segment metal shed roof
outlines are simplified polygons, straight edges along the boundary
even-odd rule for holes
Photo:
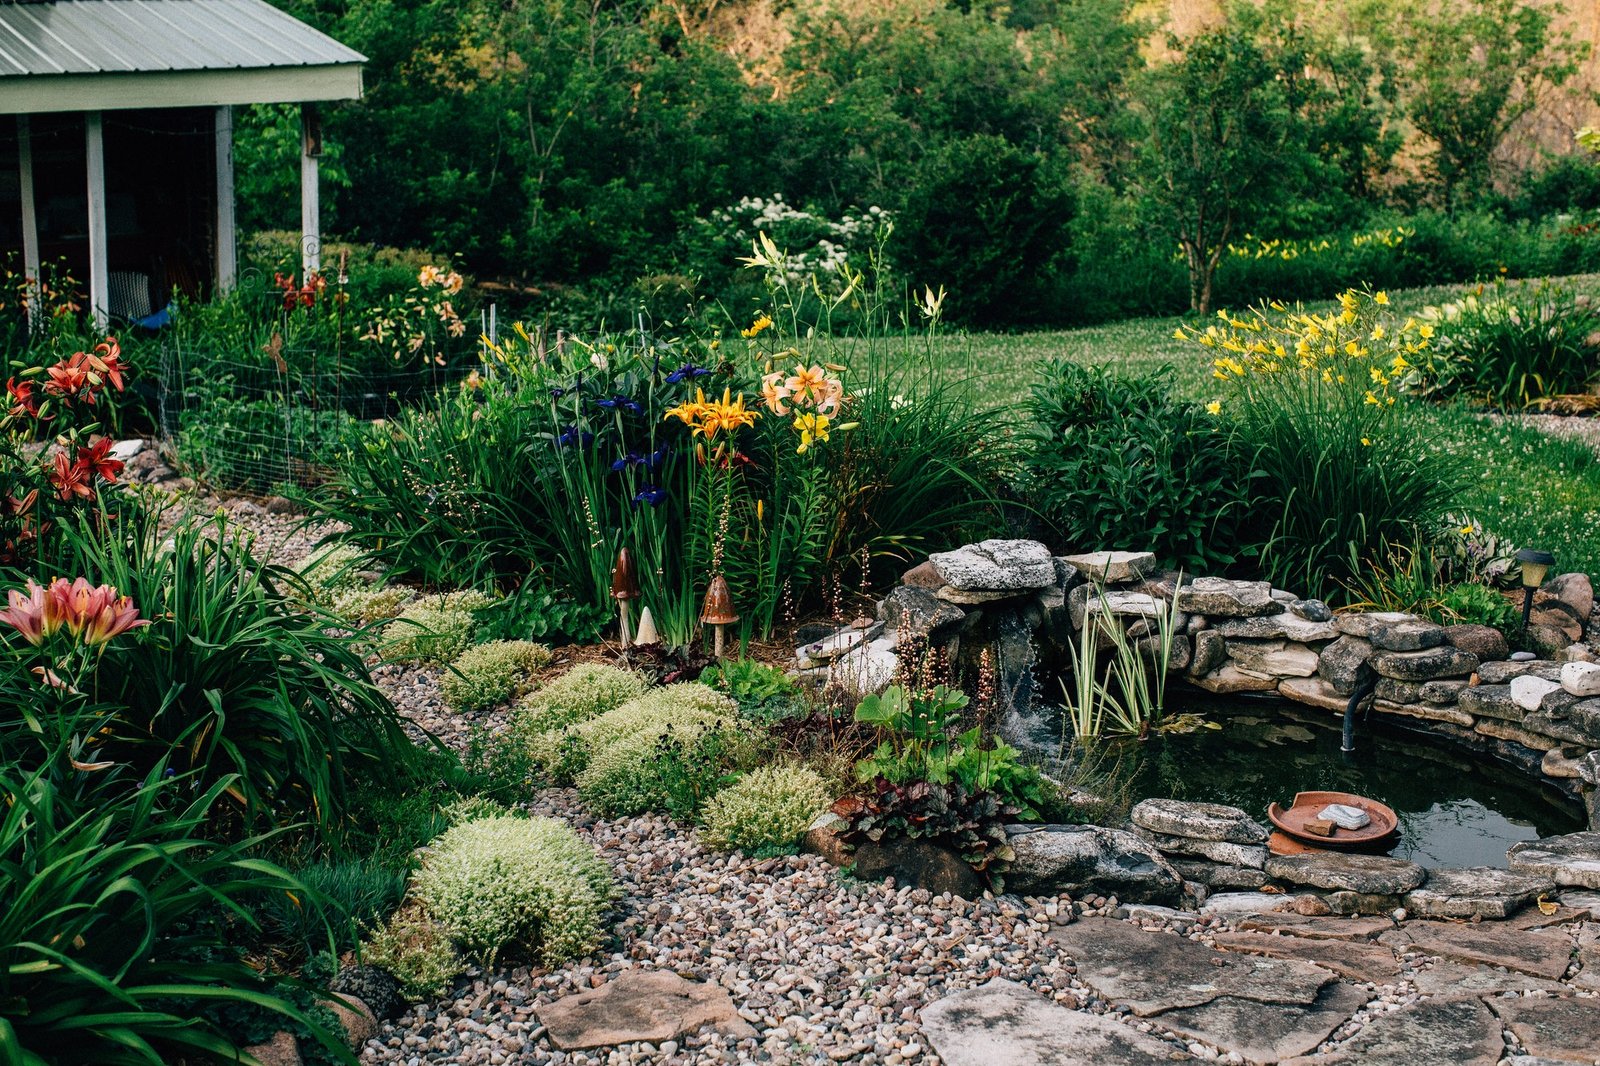
[[[0,2],[0,113],[347,99],[360,96],[360,65],[366,58],[262,0],[54,0],[22,3]]]

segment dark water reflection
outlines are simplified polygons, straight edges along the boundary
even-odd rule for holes
[[[1205,708],[1205,718],[1222,728],[1158,735],[1142,743],[1126,744],[1115,757],[1117,775],[1130,783],[1132,799],[1157,796],[1225,803],[1244,809],[1265,823],[1265,807],[1274,800],[1288,806],[1297,790],[1339,790],[1374,798],[1393,807],[1401,819],[1402,840],[1392,853],[1433,866],[1506,866],[1506,850],[1515,842],[1586,829],[1580,805],[1517,769],[1439,738],[1380,726],[1376,715],[1359,726],[1358,751],[1348,758],[1340,750],[1340,717],[1274,704],[1257,708]]]

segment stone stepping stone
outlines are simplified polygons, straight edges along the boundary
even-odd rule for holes
[[[1307,885],[1328,890],[1355,892],[1364,895],[1400,895],[1420,886],[1427,877],[1426,869],[1416,863],[1386,856],[1350,853],[1319,852],[1297,855],[1273,855],[1268,858],[1265,868],[1269,876],[1298,885]]]
[[[1339,1049],[1328,1055],[1287,1060],[1283,1066],[1337,1066],[1348,1063],[1364,1066],[1496,1066],[1505,1048],[1499,1019],[1478,999],[1427,1001],[1405,1009],[1375,1017]]]
[[[1381,984],[1394,982],[1402,968],[1393,950],[1378,944],[1333,940],[1316,940],[1294,936],[1277,936],[1252,932],[1217,933],[1214,939],[1218,948],[1230,952],[1242,952],[1311,963],[1323,967],[1352,980]]]
[[[1443,996],[1480,995],[1496,995],[1509,992],[1525,992],[1538,991],[1561,992],[1567,989],[1562,983],[1488,966],[1467,966],[1445,961],[1439,961],[1426,970],[1419,971],[1411,980],[1421,994]]]
[[[1517,874],[1494,867],[1431,869],[1424,885],[1404,895],[1403,904],[1414,917],[1456,919],[1503,919],[1525,908],[1540,896],[1554,890],[1554,884],[1549,878]]]
[[[1547,915],[1537,907],[1533,907],[1505,920],[1500,928],[1530,930],[1541,930],[1584,920],[1593,916],[1588,908],[1567,906],[1562,903],[1551,913]],[[1570,893],[1564,893],[1562,898],[1564,902]]]
[[[1290,903],[1290,898],[1280,893],[1250,892],[1226,892],[1210,895],[1200,907],[1201,915],[1207,917],[1231,917],[1250,916],[1279,911]]]
[[[1305,1006],[1286,1004],[1266,1004],[1234,997],[1221,997],[1205,1005],[1168,1012],[1153,1019],[1158,1025],[1190,1039],[1197,1039],[1235,1053],[1254,1063],[1273,1063],[1312,1051],[1367,1002],[1368,994],[1348,984],[1337,983],[1327,986],[1312,1004]]]
[[[1560,886],[1594,889],[1600,889],[1600,832],[1581,832],[1517,843],[1508,851],[1508,863],[1512,871],[1551,878]]]
[[[1460,925],[1432,922],[1413,922],[1380,937],[1380,941],[1400,951],[1414,951],[1461,962],[1505,967],[1536,976],[1557,980],[1564,974],[1573,950],[1572,942],[1565,934],[1502,929],[1470,924]]]
[[[1514,999],[1496,999],[1489,1002],[1491,1007],[1531,1055],[1566,1062],[1593,1063],[1600,1060],[1600,1001],[1570,997],[1526,997]]]
[[[539,1022],[546,1027],[553,1043],[562,1050],[585,1049],[642,1041],[654,1043],[679,1039],[709,1024],[724,1033],[742,1038],[756,1035],[755,1030],[739,1016],[727,990],[714,983],[691,982],[670,971],[627,970],[599,988],[571,995],[536,1008]]]
[[[1373,939],[1396,928],[1391,920],[1384,918],[1334,918],[1302,915],[1290,912],[1258,916],[1245,919],[1239,923],[1240,930],[1283,933],[1303,938],[1352,941]]]
[[[1267,844],[1267,831],[1261,823],[1237,808],[1219,804],[1191,804],[1185,800],[1148,799],[1139,801],[1127,817],[1140,828],[1174,837],[1191,837],[1196,840],[1226,840],[1231,844]]]
[[[1072,1011],[1016,983],[995,978],[980,987],[956,992],[924,1008],[920,1015],[923,1034],[946,1066],[1151,1066],[1183,1056],[1181,1048],[1103,1016]]]
[[[1147,931],[1115,919],[1085,919],[1049,933],[1075,961],[1079,978],[1103,998],[1126,1007],[1141,1017],[1185,1007],[1200,1006],[1225,995],[1268,1003],[1308,1005],[1314,1001],[1322,988],[1335,979],[1330,971],[1306,963],[1219,952],[1171,933]]]

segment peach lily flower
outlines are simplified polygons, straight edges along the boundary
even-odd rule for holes
[[[809,367],[797,364],[795,376],[789,378],[786,383],[796,404],[815,404],[826,394],[827,386],[826,370],[820,365]]]
[[[765,405],[774,415],[785,416],[790,412],[786,401],[791,395],[791,390],[784,382],[784,376],[781,371],[766,374],[762,379],[762,394]]]

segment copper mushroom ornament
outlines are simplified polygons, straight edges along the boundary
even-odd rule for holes
[[[634,562],[630,551],[625,547],[620,549],[612,573],[611,596],[618,602],[619,616],[619,628],[621,645],[625,650],[632,642],[630,601],[639,598],[641,593]]]
[[[713,576],[704,601],[701,616],[702,623],[713,627],[713,656],[719,660],[724,657],[725,641],[724,627],[737,622],[739,617],[732,604],[730,588],[722,574]]]

